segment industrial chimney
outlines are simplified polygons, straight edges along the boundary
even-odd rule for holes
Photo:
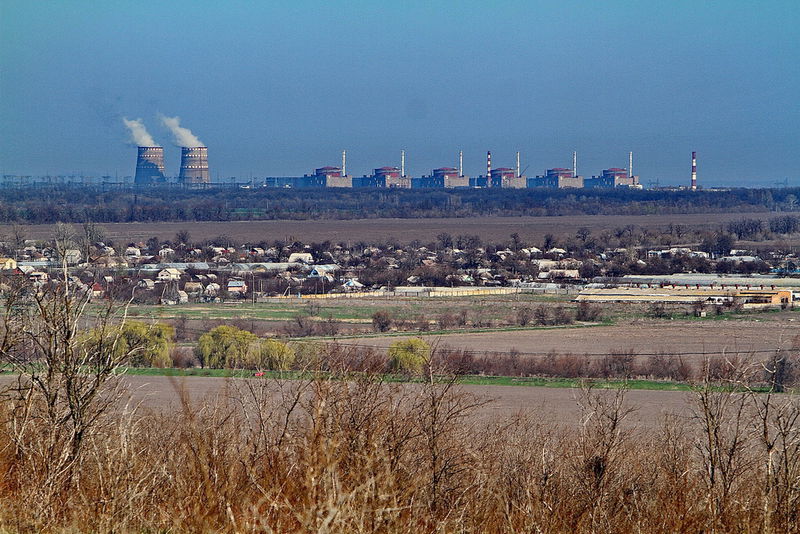
[[[460,177],[464,177],[463,170],[463,151],[459,151],[459,165],[458,170],[459,168],[459,172],[458,176]]]
[[[184,185],[203,184],[210,184],[210,179],[207,155],[207,147],[182,147],[182,151],[179,178],[179,182]]]
[[[516,170],[515,174],[516,178],[520,178],[521,177],[520,164],[520,153],[518,150],[516,153]]]
[[[165,181],[164,170],[164,162],[163,147],[150,147],[140,146],[138,149],[137,163],[134,181],[135,185],[147,185]]]
[[[487,163],[486,182],[486,186],[487,188],[491,187],[491,153],[490,151],[487,151]]]
[[[577,178],[577,152],[573,150],[573,165],[572,163],[573,178]]]
[[[633,176],[633,168],[632,170],[633,163],[632,152],[629,152],[629,163],[628,174],[629,178],[632,178]]]
[[[401,178],[405,178],[405,150],[401,150]]]
[[[697,175],[696,154],[695,150],[692,153],[692,159],[691,182],[691,190],[696,192],[697,188]]]

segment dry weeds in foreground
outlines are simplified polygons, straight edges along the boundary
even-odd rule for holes
[[[530,418],[477,427],[469,413],[481,401],[460,393],[452,381],[431,382],[416,389],[383,383],[379,374],[362,373],[297,381],[231,381],[224,397],[197,404],[185,397],[181,413],[145,414],[130,408],[106,411],[84,439],[81,453],[73,457],[70,439],[59,439],[69,428],[54,428],[45,416],[47,405],[34,395],[24,404],[8,398],[3,404],[0,511],[3,528],[9,531],[314,532],[797,532],[800,501],[800,405],[790,396],[722,392],[702,386],[695,394],[696,419],[665,421],[659,435],[644,435],[623,422],[631,409],[624,404],[624,392],[583,391],[577,399],[585,416],[578,430],[546,428]]]

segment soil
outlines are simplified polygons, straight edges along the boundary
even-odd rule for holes
[[[580,424],[581,412],[578,403],[581,391],[570,388],[553,388],[514,386],[486,386],[466,385],[460,387],[463,392],[474,395],[488,402],[475,409],[474,415],[478,420],[487,422],[507,420],[516,416],[527,416],[547,425]],[[225,392],[225,388],[231,385],[231,381],[222,378],[188,377],[177,379],[160,376],[131,376],[126,378],[133,392],[133,401],[141,401],[143,407],[158,411],[180,409],[178,389],[182,388],[189,396],[195,406],[204,398],[209,399]],[[685,392],[632,390],[626,393],[626,404],[635,410],[627,420],[628,424],[639,427],[658,428],[667,414],[674,414],[683,418],[691,417],[690,395]],[[607,391],[602,394],[613,394]]]
[[[253,242],[283,240],[301,240],[305,242],[382,242],[392,239],[404,243],[417,239],[424,242],[434,242],[438,234],[445,232],[455,235],[478,235],[485,240],[495,242],[507,240],[512,233],[518,233],[525,242],[541,243],[545,234],[552,234],[557,237],[573,236],[580,227],[590,228],[594,234],[630,225],[655,229],[664,229],[670,224],[680,224],[687,228],[715,228],[723,223],[744,218],[758,218],[766,220],[775,213],[727,213],[620,216],[600,215],[526,217],[486,217],[464,218],[392,219],[272,221],[196,222],[120,223],[100,223],[109,241],[138,242],[155,236],[162,240],[172,240],[178,231],[187,230],[195,241],[210,239],[223,234],[241,242]],[[52,238],[54,229],[52,225],[25,225],[26,238],[39,239]],[[11,227],[0,225],[0,233],[9,235]]]
[[[633,352],[637,354],[683,354],[692,359],[702,360],[707,353],[746,354],[753,351],[770,351],[780,348],[787,349],[800,343],[800,319],[795,312],[788,312],[765,320],[743,319],[692,321],[634,320],[626,324],[580,328],[571,327],[533,330],[435,335],[424,337],[428,342],[441,348],[447,347],[479,352],[503,352],[514,351],[539,355],[551,352],[579,354],[608,354],[614,352]],[[399,339],[416,336],[410,335],[341,340],[343,344],[354,344],[378,347],[387,347]],[[754,356],[762,358],[766,355],[760,352]]]

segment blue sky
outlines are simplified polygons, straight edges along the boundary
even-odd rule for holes
[[[0,172],[20,174],[133,174],[136,155],[121,117],[142,118],[153,137],[165,147],[168,173],[176,174],[180,154],[157,115],[177,115],[208,147],[213,177],[286,176],[310,172],[314,167],[339,163],[342,148],[348,150],[348,171],[359,176],[383,165],[398,165],[400,149],[407,151],[407,171],[419,176],[438,166],[455,165],[459,149],[465,152],[465,171],[473,176],[485,170],[485,150],[492,150],[494,166],[512,166],[517,149],[530,176],[550,167],[571,166],[571,151],[578,150],[580,174],[598,174],[603,168],[627,166],[627,151],[634,151],[634,168],[644,182],[686,183],[691,150],[698,150],[700,182],[706,185],[770,185],[785,178],[800,185],[800,1],[640,2],[352,2],[58,1],[2,0],[0,8]]]

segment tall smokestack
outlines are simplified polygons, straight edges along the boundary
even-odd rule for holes
[[[633,166],[632,152],[633,151],[629,152],[629,161],[628,174],[629,178],[632,178],[633,176],[633,170],[632,166]]]
[[[406,176],[405,171],[405,150],[401,150],[401,177],[405,177]]]
[[[691,190],[696,192],[697,188],[697,172],[696,157],[696,153],[694,150],[692,153],[692,160],[691,183]]]
[[[342,153],[342,176],[346,176],[346,150],[343,150]]]
[[[463,171],[463,151],[459,151],[459,177],[463,177],[464,176]]]
[[[516,153],[516,176],[518,179],[521,175],[520,168],[520,153],[518,150]]]
[[[207,147],[182,147],[181,152],[181,161],[179,177],[179,182],[186,185],[201,184],[210,184],[210,179],[207,152]]]
[[[162,147],[154,146],[139,146],[138,151],[137,162],[134,183],[136,185],[148,185],[159,182],[165,181],[164,170],[164,156]]]
[[[577,152],[573,150],[573,162],[572,167],[573,173],[573,177],[577,177]]]
[[[487,150],[487,166],[486,179],[487,177],[486,187],[488,188],[492,186],[491,181],[491,152]]]

